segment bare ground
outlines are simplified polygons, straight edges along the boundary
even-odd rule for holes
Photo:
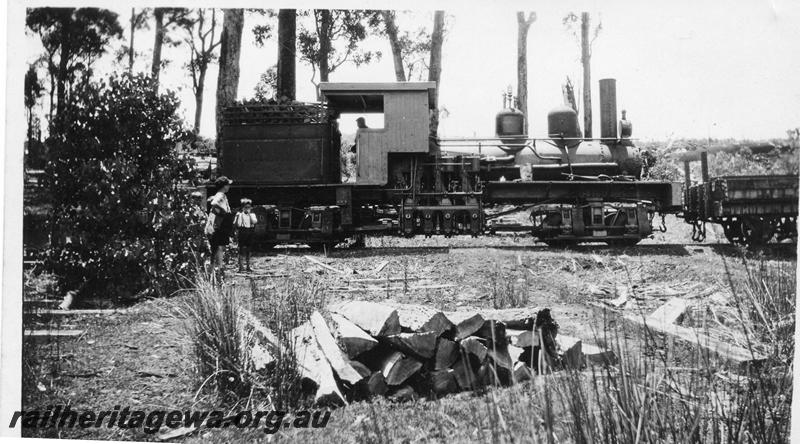
[[[743,274],[742,257],[754,255],[720,242],[711,228],[706,244],[688,244],[690,227],[668,219],[670,230],[629,249],[590,244],[570,249],[552,249],[536,243],[528,236],[502,236],[473,239],[467,237],[422,239],[370,238],[366,249],[352,250],[344,249],[312,256],[344,273],[336,273],[316,266],[303,257],[312,253],[303,248],[284,248],[254,257],[252,277],[234,276],[235,285],[276,286],[283,277],[263,276],[300,274],[313,276],[328,289],[327,299],[389,300],[426,304],[444,310],[515,305],[549,307],[562,332],[596,344],[604,326],[603,299],[616,297],[597,290],[624,287],[632,294],[623,310],[649,313],[676,292],[704,299],[726,291],[728,281]],[[111,409],[118,404],[149,410],[162,409],[213,408],[215,402],[206,391],[198,390],[199,382],[194,375],[192,349],[176,307],[185,302],[185,295],[140,303],[121,315],[68,317],[60,325],[86,330],[81,338],[24,349],[26,360],[23,404],[26,409],[69,403],[73,409]],[[285,429],[274,437],[315,442],[335,442],[374,439],[383,423],[409,425],[388,435],[394,440],[485,440],[488,425],[474,423],[489,396],[513,400],[520,387],[492,391],[487,395],[459,394],[443,400],[394,404],[384,400],[371,404],[359,403],[335,411],[325,431]],[[139,431],[113,428],[56,433],[52,430],[25,431],[26,435],[37,436],[123,440],[151,440],[156,437]],[[190,441],[245,442],[269,438],[260,430],[202,431],[191,436]],[[758,254],[768,262],[796,265],[795,245],[780,244]],[[389,262],[380,273],[371,273],[384,260]],[[255,308],[267,301],[252,301]],[[362,281],[389,278],[386,282]]]

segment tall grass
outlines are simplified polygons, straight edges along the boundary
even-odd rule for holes
[[[300,406],[304,401],[297,363],[290,337],[291,330],[307,320],[312,312],[324,306],[324,293],[315,281],[287,279],[272,289],[259,287],[252,279],[249,286],[218,285],[210,274],[199,273],[193,294],[186,304],[187,329],[193,343],[200,390],[211,389],[224,404],[235,405],[262,403],[274,409],[285,410]],[[272,361],[264,367],[256,365],[257,343],[272,356]],[[253,321],[270,330],[265,334],[264,329],[254,328]]]
[[[489,276],[490,292],[493,308],[497,309],[508,308],[523,307],[527,305],[529,298],[529,290],[530,286],[525,268],[515,265],[512,274],[503,273],[497,265]],[[519,269],[521,269],[524,277],[517,278]]]
[[[772,264],[762,261],[756,264],[746,264],[745,282],[741,285],[731,284],[734,289],[734,302],[736,307],[752,324],[759,326],[754,331],[757,341],[772,348],[769,354],[786,362],[790,362],[792,358],[795,344],[794,338],[795,324],[796,292],[795,267],[782,263]]]
[[[273,288],[258,287],[254,281],[250,282],[252,309],[278,339],[280,346],[275,353],[275,364],[261,374],[270,394],[270,403],[274,408],[284,410],[294,409],[309,402],[304,395],[308,393],[307,387],[302,386],[290,331],[308,320],[311,314],[316,310],[322,310],[326,304],[325,292],[317,280],[294,276],[281,281]]]
[[[256,378],[247,368],[251,359],[247,345],[253,333],[249,331],[240,311],[246,299],[240,289],[233,286],[217,286],[213,278],[201,273],[197,279],[193,296],[186,304],[187,329],[193,343],[197,371],[202,380],[200,388],[210,387],[225,401],[233,401],[249,397]]]
[[[606,323],[604,343],[619,357],[617,365],[590,366],[586,371],[568,370],[538,377],[522,390],[491,391],[484,399],[484,408],[476,410],[471,419],[481,440],[496,442],[520,442],[632,443],[647,442],[697,443],[755,442],[774,443],[788,442],[792,385],[792,362],[796,288],[792,267],[763,263],[745,263],[745,275],[730,279],[734,305],[741,314],[741,327],[749,338],[751,353],[766,351],[766,358],[760,365],[741,368],[734,368],[693,347],[682,348],[668,338],[659,338],[645,331],[638,331],[641,341],[632,341],[619,329],[613,329]]]

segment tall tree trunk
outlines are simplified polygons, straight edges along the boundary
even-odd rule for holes
[[[434,15],[434,25],[431,37],[431,47],[429,67],[429,76],[428,80],[436,82],[436,90],[433,96],[430,130],[431,136],[437,137],[438,133],[439,115],[439,106],[438,102],[439,88],[442,66],[441,66],[444,25],[444,11],[437,10]]]
[[[564,103],[567,107],[568,106],[573,109],[577,115],[578,111],[577,104],[574,93],[574,88],[571,80],[567,75],[565,82],[562,86],[562,92]]]
[[[134,59],[135,53],[135,47],[134,43],[136,23],[136,17],[135,8],[131,8],[130,29],[130,36],[129,59],[129,64],[128,69],[129,73],[133,72]]]
[[[206,66],[200,66],[199,69],[198,85],[195,92],[195,98],[196,106],[194,124],[193,130],[194,134],[199,134],[202,111],[203,101],[204,85],[207,68],[207,64]]]
[[[153,51],[153,56],[151,72],[156,85],[158,86],[161,63],[161,53],[164,37],[164,26],[163,22],[164,12],[164,8],[154,8],[155,26],[155,37]]]
[[[581,13],[581,60],[583,68],[583,97],[584,119],[584,138],[592,138],[592,117],[591,94],[591,81],[590,62],[591,54],[589,37],[590,27],[590,17],[588,12]]]
[[[296,9],[280,9],[278,16],[278,52],[277,75],[277,97],[285,97],[290,100],[295,100],[296,96]]]
[[[320,82],[328,82],[329,78],[329,58],[331,51],[330,29],[332,25],[332,18],[330,10],[322,9],[320,12],[319,36],[320,56],[319,64]]]
[[[398,36],[398,30],[394,18],[394,12],[392,11],[385,10],[381,12],[385,25],[386,32],[388,36],[393,56],[394,68],[397,81],[403,82],[407,80],[406,77],[402,57],[402,51]]]
[[[528,124],[529,120],[528,115],[528,99],[527,60],[527,38],[529,29],[531,25],[537,18],[536,13],[530,13],[526,19],[525,12],[517,12],[518,32],[517,69],[517,97],[518,107],[524,115],[524,133],[528,135]]]
[[[58,115],[60,115],[64,109],[66,104],[67,89],[67,82],[68,78],[67,69],[68,65],[69,51],[66,39],[63,39],[61,45],[61,50],[57,76],[57,106],[56,110]]]
[[[221,147],[220,141],[221,121],[221,113],[223,108],[232,104],[236,100],[240,73],[239,63],[241,50],[241,44],[244,19],[244,9],[225,9],[224,13],[219,62],[219,71],[216,94],[216,144],[219,163]]]
[[[567,107],[568,106],[574,110],[577,117],[578,113],[578,109],[577,102],[575,97],[573,84],[570,78],[567,75],[565,82],[562,86],[562,92],[564,103]],[[578,123],[578,132],[580,132],[580,123]]]
[[[49,124],[52,124],[54,112],[54,95],[56,88],[56,81],[54,72],[55,68],[54,66],[52,52],[49,56],[49,60],[48,71],[50,81],[49,96]]]
[[[27,144],[28,142],[30,148],[30,143],[32,138],[33,132],[33,107],[29,107],[27,108],[28,114],[27,137]]]

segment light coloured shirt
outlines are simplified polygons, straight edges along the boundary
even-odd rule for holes
[[[238,212],[235,217],[234,222],[234,226],[241,228],[253,228],[257,223],[257,217],[254,213],[250,213]]]
[[[226,213],[231,213],[231,210],[226,194],[221,192],[217,192],[216,194],[209,199],[210,204],[217,207],[222,210]]]

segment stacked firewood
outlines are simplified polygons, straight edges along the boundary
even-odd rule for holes
[[[291,331],[291,335],[300,375],[315,392],[315,401],[320,404],[343,404],[350,400],[368,399],[377,395],[403,400],[429,396],[436,396],[493,385],[509,385],[529,379],[535,374],[561,366],[561,357],[555,339],[558,327],[546,308],[444,312],[417,305],[349,301],[331,306],[325,315],[315,311],[308,321]]]
[[[320,124],[327,123],[331,117],[331,111],[323,104],[307,103],[289,100],[276,100],[272,99],[268,101],[251,101],[239,103],[225,108],[222,113],[222,128],[229,126],[277,124]]]

